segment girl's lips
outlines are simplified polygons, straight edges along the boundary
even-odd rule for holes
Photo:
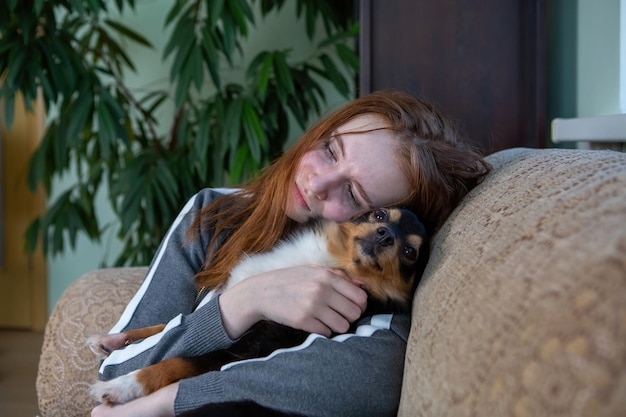
[[[297,206],[298,206],[310,212],[310,208],[305,199],[297,184],[294,187],[294,193],[293,191],[294,196],[294,200]]]

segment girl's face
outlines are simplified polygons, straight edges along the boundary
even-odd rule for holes
[[[358,116],[341,126],[329,140],[322,145],[304,154],[297,168],[295,179],[287,206],[286,214],[295,221],[302,223],[310,219],[321,218],[337,221],[344,221],[373,208],[389,205],[404,199],[409,193],[409,182],[400,169],[396,160],[397,141],[389,130],[377,130],[364,133],[349,133],[387,127],[385,119],[375,113]]]

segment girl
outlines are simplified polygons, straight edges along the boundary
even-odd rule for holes
[[[233,194],[207,188],[192,197],[176,219],[153,260],[143,285],[111,332],[169,322],[166,330],[155,337],[114,352],[101,364],[100,378],[108,380],[172,356],[192,356],[229,346],[258,320],[268,319],[316,334],[302,345],[260,361],[242,361],[223,370],[180,381],[145,397],[117,406],[98,405],[91,416],[174,416],[201,406],[207,415],[221,408],[235,410],[245,403],[294,415],[395,416],[401,391],[404,355],[410,324],[410,315],[360,317],[366,306],[367,294],[358,284],[358,277],[349,277],[340,271],[305,265],[256,275],[222,292],[217,288],[243,254],[268,251],[277,241],[309,219],[320,218],[343,221],[376,207],[396,205],[411,209],[418,215],[432,236],[459,202],[489,171],[489,165],[463,142],[448,121],[430,105],[400,92],[384,91],[354,100],[306,132],[301,139],[256,179]],[[330,338],[332,334],[343,334],[357,318],[357,333]],[[197,277],[208,283],[207,290],[198,292],[195,284]]]

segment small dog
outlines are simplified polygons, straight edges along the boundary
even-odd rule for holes
[[[368,294],[367,315],[385,312],[408,311],[409,302],[426,264],[428,255],[425,230],[415,214],[405,209],[387,208],[372,211],[351,221],[340,223],[325,221],[314,222],[266,253],[244,257],[234,269],[225,284],[226,288],[249,277],[266,271],[298,265],[318,265],[323,267],[342,269],[349,276],[360,280]],[[199,357],[171,358],[109,381],[102,381],[95,383],[90,392],[97,401],[108,404],[124,403],[149,394],[178,380],[218,370],[224,365],[233,361],[267,356],[277,349],[300,345],[310,333],[268,321],[261,321],[255,325],[230,348],[213,352]],[[159,325],[115,334],[93,337],[88,340],[89,347],[99,356],[107,356],[111,351],[160,332],[165,325]]]

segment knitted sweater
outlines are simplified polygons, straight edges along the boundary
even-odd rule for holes
[[[360,318],[354,332],[329,338],[312,333],[303,344],[263,358],[236,362],[225,366],[219,372],[211,372],[181,381],[175,403],[176,414],[205,405],[252,401],[262,406],[290,413],[311,416],[396,416],[400,396],[406,344],[410,325],[410,315],[389,314]],[[107,380],[171,357],[200,355],[214,350],[226,348],[235,342],[227,334],[222,324],[218,293],[213,291],[193,310],[197,293],[193,276],[203,265],[211,233],[206,233],[191,242],[187,237],[187,231],[198,212],[224,190],[204,189],[190,199],[179,214],[157,251],[142,285],[110,333],[162,323],[168,324],[161,333],[114,352],[100,366],[100,379]]]

